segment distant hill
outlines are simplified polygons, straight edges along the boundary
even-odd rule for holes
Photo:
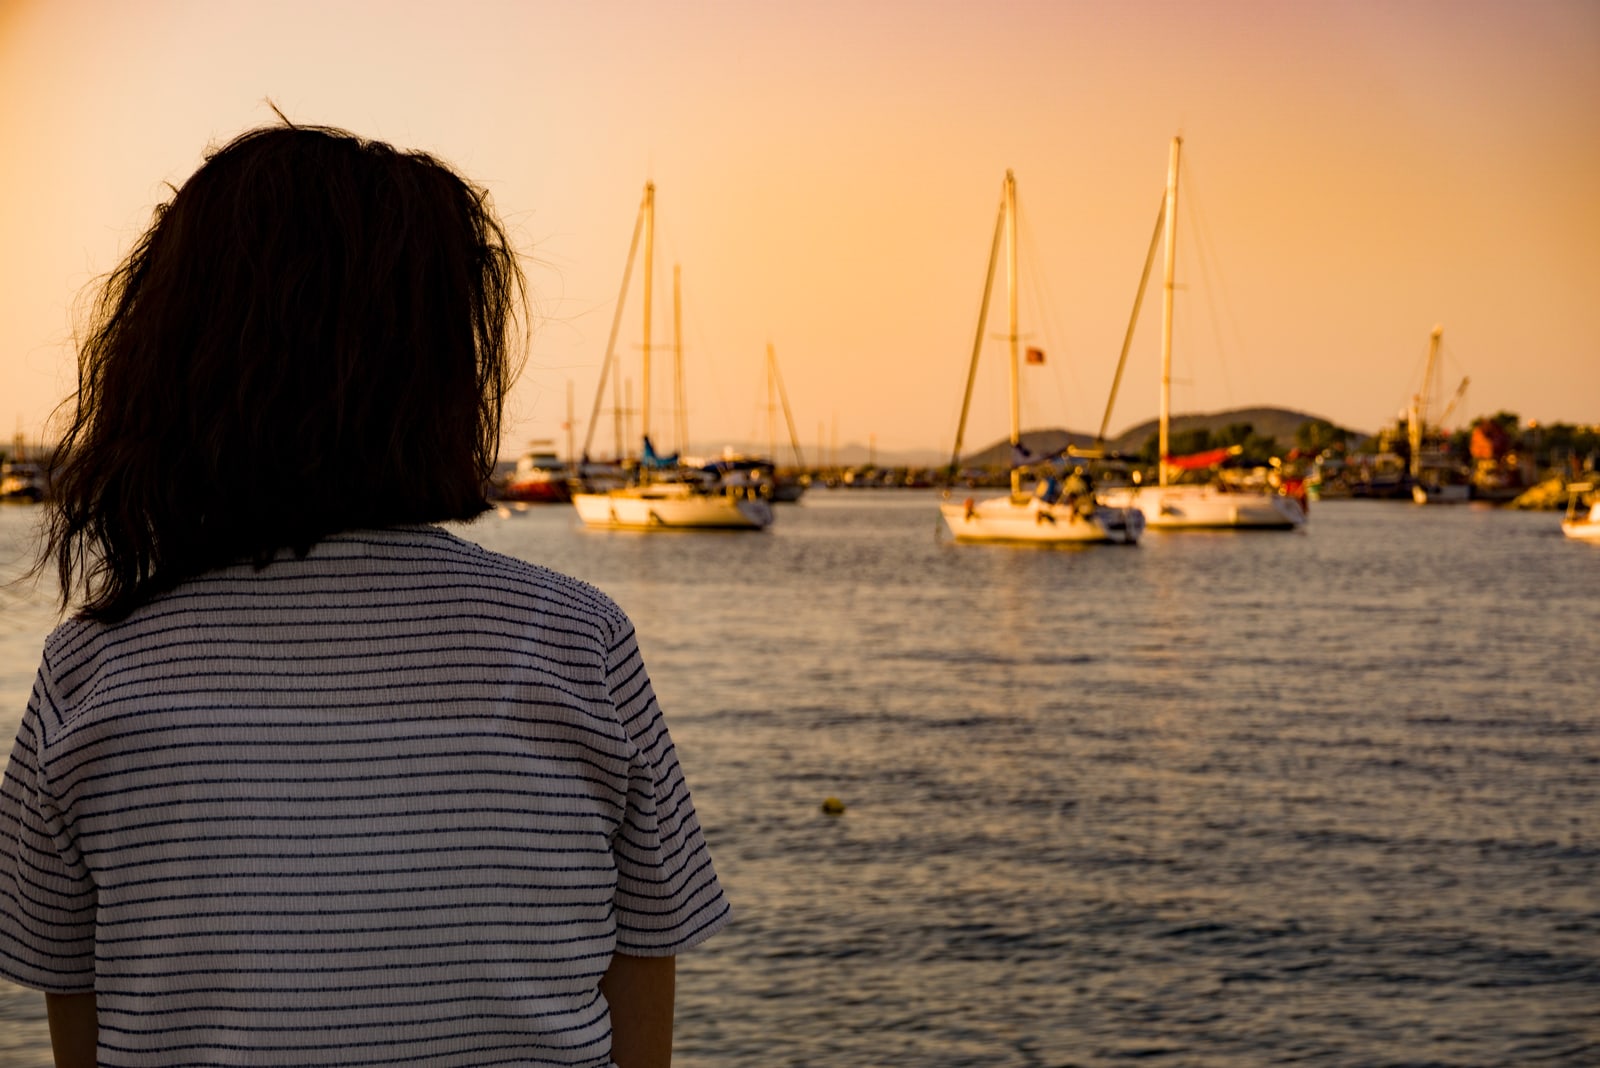
[[[1315,421],[1332,422],[1322,417],[1298,411],[1273,407],[1256,407],[1209,413],[1174,415],[1170,421],[1170,431],[1175,434],[1201,427],[1213,433],[1231,424],[1248,423],[1256,434],[1275,439],[1285,450],[1292,447],[1299,428],[1306,423]],[[1126,452],[1139,450],[1149,438],[1158,432],[1158,420],[1151,419],[1125,431],[1109,444],[1115,451]],[[1350,431],[1354,436],[1365,437],[1365,432]]]
[[[1213,433],[1233,424],[1250,424],[1255,434],[1274,439],[1285,452],[1293,447],[1299,428],[1306,423],[1315,421],[1332,422],[1311,414],[1274,407],[1254,407],[1211,413],[1194,413],[1172,416],[1169,431],[1175,435],[1199,427]],[[1059,451],[1069,444],[1082,447],[1094,444],[1094,435],[1056,429],[1024,431],[1021,436],[1024,447],[1035,454],[1047,454]],[[1136,453],[1158,432],[1159,420],[1151,419],[1126,430],[1105,444],[1111,452]],[[963,462],[974,467],[1005,466],[1009,463],[1010,443],[1003,439],[963,458]],[[1366,436],[1358,432],[1351,432],[1356,437]]]
[[[1174,416],[1170,427],[1175,434],[1200,426],[1213,433],[1233,423],[1249,423],[1256,434],[1275,439],[1285,452],[1293,446],[1300,425],[1322,418],[1299,411],[1272,407],[1261,407]],[[845,468],[873,463],[879,467],[941,467],[949,461],[949,452],[936,449],[885,449],[850,441],[829,450],[833,462]],[[1021,436],[1025,447],[1035,454],[1046,455],[1060,451],[1068,445],[1092,446],[1094,435],[1057,428],[1026,430]],[[1106,444],[1112,452],[1137,453],[1157,430],[1157,420],[1152,419],[1127,429]],[[1009,467],[1009,444],[1004,438],[963,457],[964,465]],[[741,454],[766,455],[767,444],[718,442],[711,444],[695,443],[683,451],[689,456],[716,457],[727,447]],[[811,466],[827,465],[829,457],[820,455],[815,447],[805,447],[805,458]],[[790,448],[780,446],[777,459],[782,466],[793,462]],[[510,464],[513,453],[507,450],[505,463]],[[1354,437],[1366,437],[1364,432],[1356,432]]]
[[[811,468],[822,466],[859,467],[870,463],[881,468],[938,466],[949,462],[949,452],[936,449],[893,449],[875,448],[868,443],[848,442],[828,450],[832,458],[832,465],[828,455],[820,454],[815,446],[803,446],[804,459]],[[685,457],[706,460],[721,456],[726,448],[739,455],[769,456],[769,447],[767,443],[718,441],[713,444],[694,443],[681,451]],[[780,466],[789,466],[794,459],[791,449],[786,445],[778,447],[776,459]],[[502,463],[510,466],[512,462],[508,450]],[[597,450],[598,455],[609,457],[609,450]]]

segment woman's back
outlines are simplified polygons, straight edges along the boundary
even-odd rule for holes
[[[69,622],[52,635],[13,763],[14,789],[34,791],[40,801],[0,834],[25,843],[0,876],[31,917],[5,912],[6,942],[26,948],[0,969],[43,989],[96,988],[102,1063],[412,1064],[609,1064],[610,1019],[597,987],[614,954],[669,956],[711,935],[728,913],[627,618],[602,594],[581,582],[488,552],[434,527],[336,534],[301,557],[208,572],[152,599],[119,623]],[[52,931],[47,942],[19,926]]]

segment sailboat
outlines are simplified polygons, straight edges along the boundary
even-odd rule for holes
[[[1412,499],[1418,504],[1465,503],[1471,498],[1470,473],[1465,466],[1451,457],[1435,426],[1429,424],[1430,410],[1443,327],[1435,326],[1431,334],[1421,393],[1414,396],[1408,412],[1408,436]],[[1458,400],[1467,384],[1465,378],[1456,394]],[[1441,420],[1448,417],[1448,408]]]
[[[774,516],[770,505],[752,486],[716,485],[709,473],[679,465],[676,454],[661,456],[651,441],[651,309],[655,186],[647,181],[636,222],[583,454],[587,457],[609,374],[614,366],[615,345],[635,254],[642,232],[644,239],[642,300],[643,320],[643,350],[641,426],[642,449],[626,483],[602,490],[591,488],[572,493],[572,501],[582,522],[589,527],[654,531],[703,529],[762,530],[770,525]],[[678,272],[674,271],[674,308],[676,317]],[[676,372],[681,383],[681,358]]]
[[[1002,195],[951,465],[952,474],[958,466],[1002,237],[1007,254],[1010,441],[1013,458],[1010,492],[1007,496],[942,502],[939,511],[957,542],[1018,542],[1051,545],[1105,543],[1136,544],[1145,527],[1143,516],[1134,508],[1103,506],[1081,481],[1058,491],[1053,477],[1040,480],[1033,495],[1022,492],[1022,468],[1017,461],[1025,455],[1021,442],[1018,308],[1016,183],[1012,171],[1006,171]]]
[[[1569,495],[1567,511],[1560,527],[1567,538],[1600,543],[1600,496],[1584,504],[1597,485],[1592,482],[1569,483],[1566,488]]]
[[[778,453],[775,428],[775,413],[779,400],[787,423],[795,468],[803,472],[806,466],[804,456],[796,433],[785,387],[778,369],[774,345],[768,342],[766,353],[766,384],[767,400],[766,413],[767,451],[764,455],[742,454],[729,447],[721,457],[705,464],[704,470],[713,474],[721,485],[739,485],[752,486],[763,496],[775,503],[796,503],[802,498],[809,484],[807,475],[780,474],[777,462]]]
[[[1175,278],[1178,174],[1182,138],[1172,139],[1166,191],[1163,203],[1164,283],[1161,348],[1158,479],[1155,487],[1128,486],[1105,490],[1103,501],[1140,509],[1149,527],[1162,530],[1215,529],[1294,530],[1305,524],[1305,512],[1296,500],[1275,490],[1260,490],[1229,485],[1214,479],[1204,482],[1178,482],[1180,472],[1210,469],[1227,459],[1229,450],[1215,450],[1189,457],[1173,457],[1169,451],[1171,395],[1171,366]]]

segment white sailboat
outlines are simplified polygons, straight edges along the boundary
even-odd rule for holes
[[[1013,461],[1010,492],[1007,496],[940,503],[941,516],[956,540],[964,542],[1016,542],[1052,545],[1107,543],[1136,544],[1144,528],[1144,519],[1137,509],[1105,507],[1089,491],[1054,493],[1054,479],[1040,481],[1040,491],[1030,495],[1021,490],[1021,468]],[[1013,174],[1008,169],[993,243],[952,461],[952,472],[958,464],[1002,237],[1007,251],[1009,312],[1010,441],[1014,457],[1021,451],[1016,216],[1016,186]]]
[[[636,222],[584,450],[587,457],[609,373],[614,363],[615,342],[640,236],[644,236],[642,300],[643,320],[643,352],[641,425],[643,446],[632,476],[624,485],[603,489],[587,489],[572,493],[572,501],[582,522],[589,527],[653,531],[706,529],[763,530],[774,521],[770,503],[748,486],[715,486],[707,473],[678,466],[675,457],[658,457],[651,442],[651,308],[654,226],[654,183],[647,182]],[[677,271],[674,275],[676,316]],[[677,374],[681,382],[681,359]]]
[[[1577,540],[1600,543],[1600,497],[1594,498],[1585,507],[1583,503],[1596,488],[1596,484],[1591,482],[1570,483],[1567,487],[1569,495],[1568,506],[1561,525],[1564,536]]]
[[[1298,502],[1282,493],[1231,486],[1216,480],[1204,482],[1176,482],[1180,472],[1196,467],[1170,455],[1171,365],[1175,280],[1178,173],[1181,138],[1172,139],[1167,184],[1163,210],[1163,231],[1165,236],[1163,312],[1162,317],[1158,479],[1155,487],[1137,485],[1105,489],[1101,496],[1105,503],[1140,509],[1149,528],[1162,530],[1217,529],[1291,530],[1302,527],[1307,516]]]

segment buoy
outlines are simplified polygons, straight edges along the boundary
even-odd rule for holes
[[[846,808],[845,804],[837,797],[829,796],[822,802],[821,811],[826,814],[833,815],[843,814]]]

